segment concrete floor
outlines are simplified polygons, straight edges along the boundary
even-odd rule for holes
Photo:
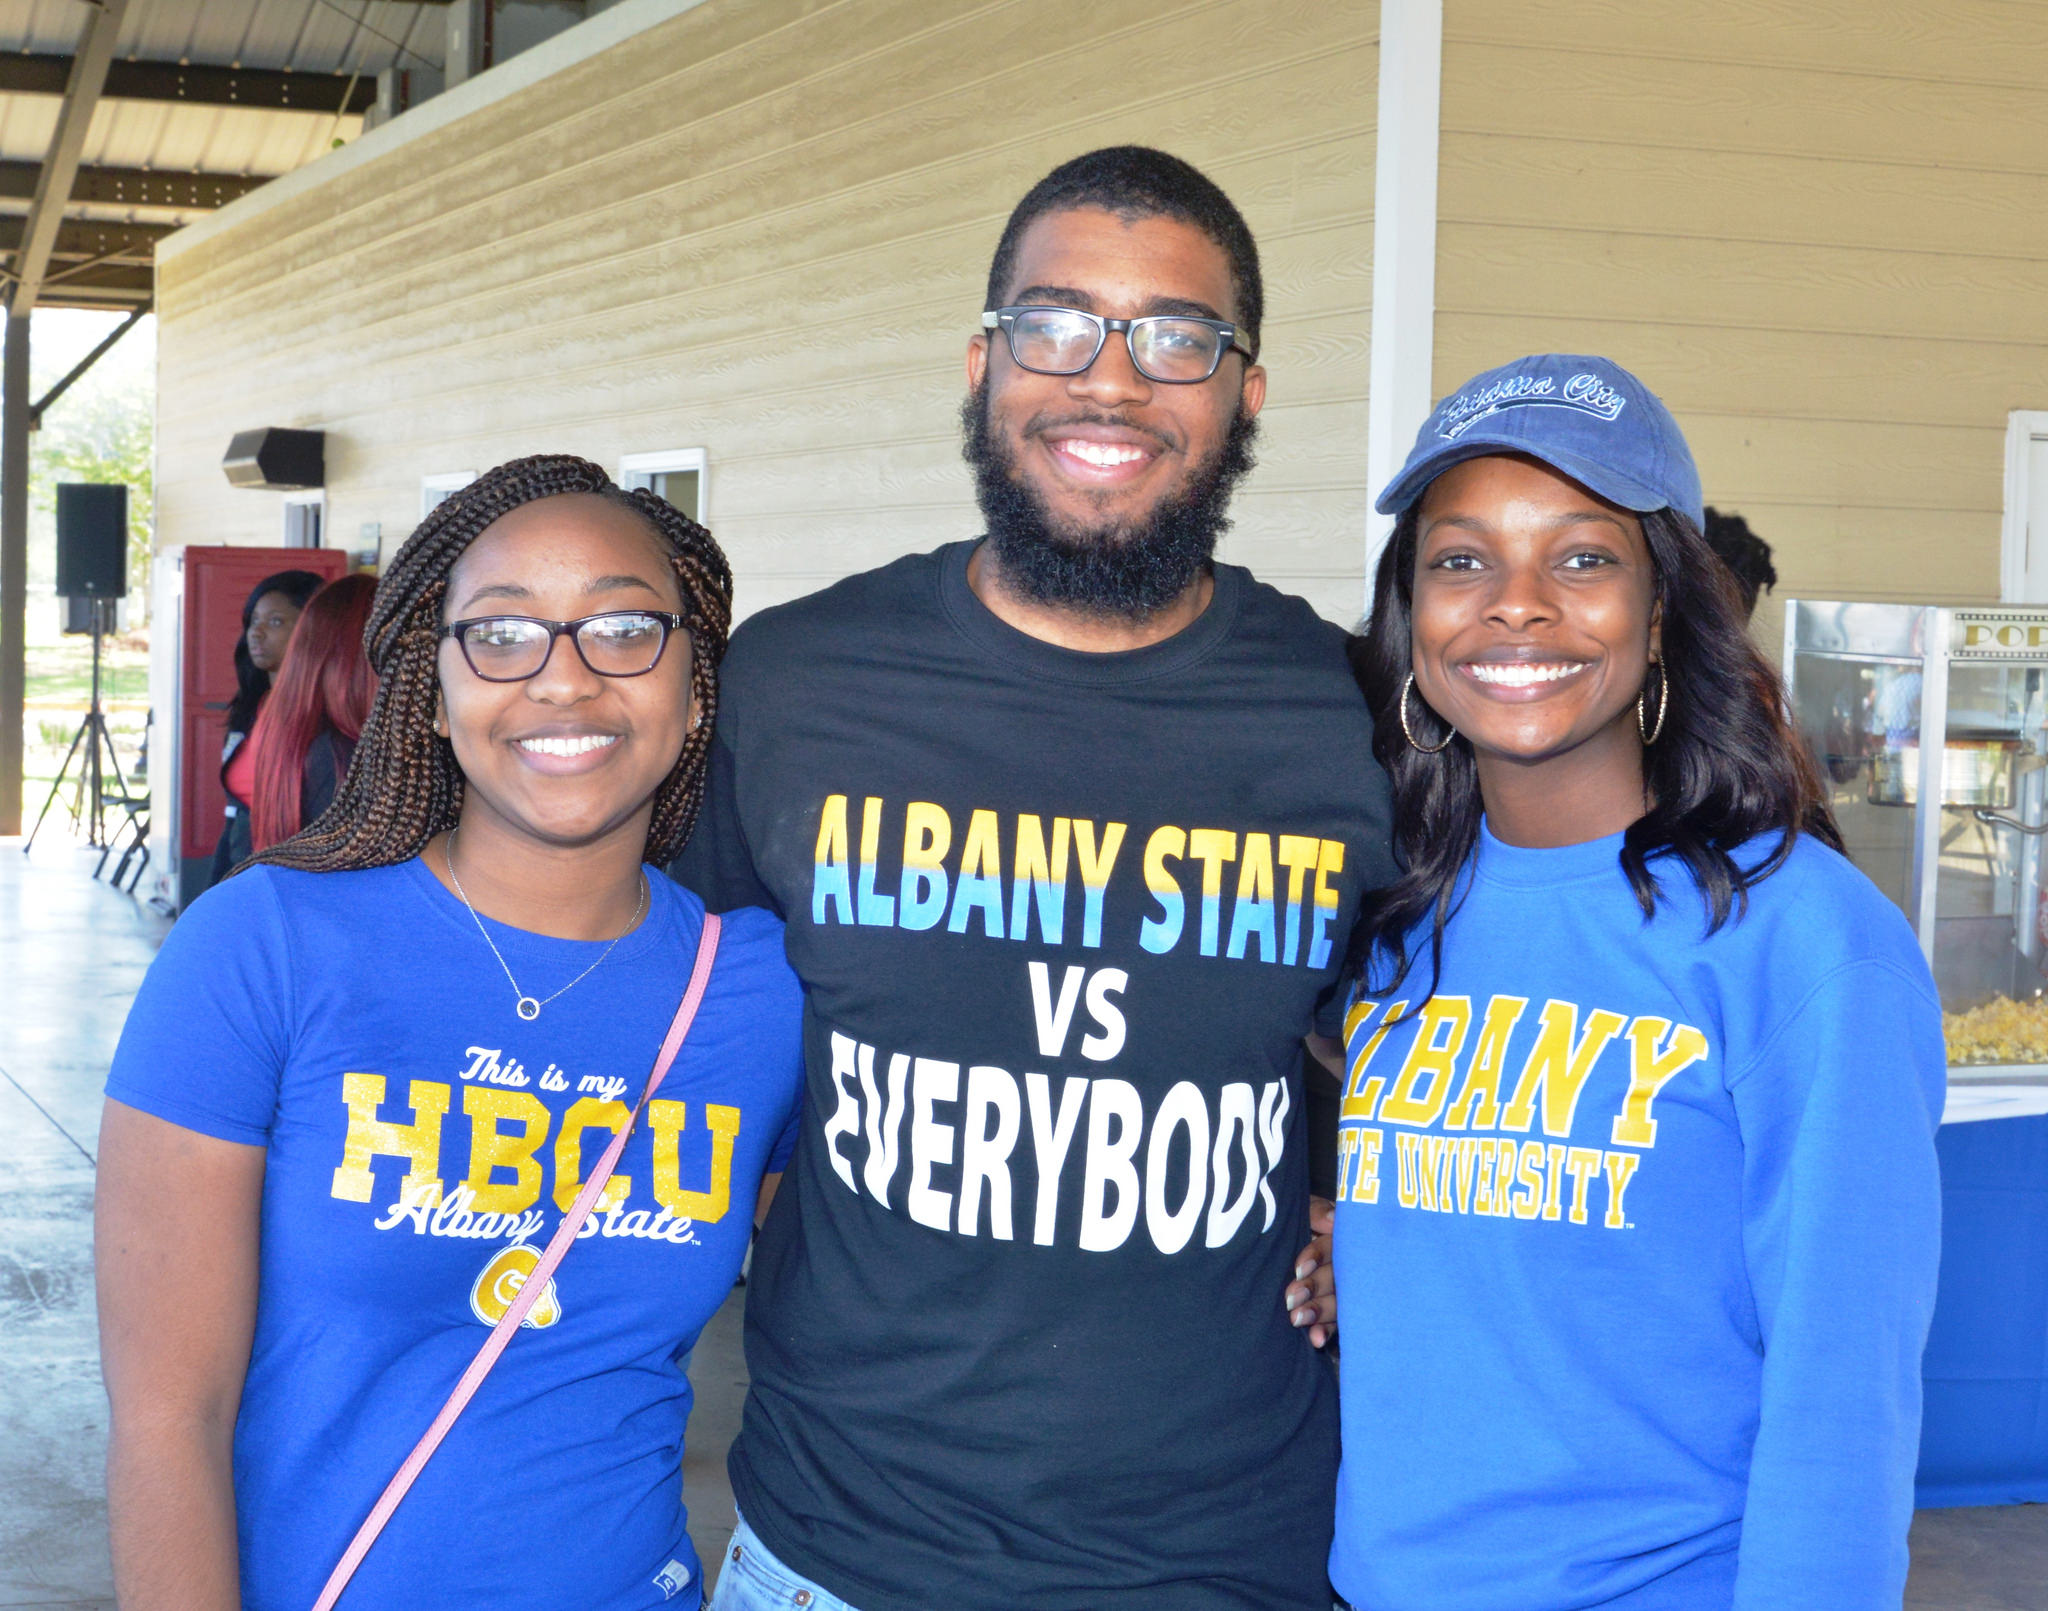
[[[90,1256],[90,1217],[101,1086],[130,999],[168,924],[89,877],[94,857],[52,839],[27,860],[15,840],[0,839],[0,1362],[0,1607],[113,1611],[101,1483],[107,1411],[97,1372]],[[2048,1611],[2048,1506],[1920,1512],[1913,1528],[1914,1565],[1905,1611]],[[715,1577],[733,1519],[723,1455],[737,1427],[746,1381],[739,1324],[743,1292],[737,1292],[705,1331],[691,1362],[697,1397],[684,1473],[694,1536],[709,1577]]]
[[[0,1606],[112,1607],[101,1486],[107,1410],[98,1375],[90,1250],[90,1223],[101,1086],[130,999],[168,924],[88,876],[98,853],[79,853],[52,832],[27,862],[16,840],[0,839],[0,1215],[0,1532]]]

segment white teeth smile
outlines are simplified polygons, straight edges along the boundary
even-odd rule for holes
[[[1131,445],[1099,442],[1082,439],[1063,439],[1054,444],[1057,449],[1093,466],[1102,467],[1114,467],[1138,461],[1148,456],[1144,449]]]
[[[617,742],[617,735],[593,735],[568,737],[540,737],[516,741],[519,748],[532,753],[566,757],[579,755],[607,747]]]
[[[1464,669],[1477,680],[1491,685],[1520,688],[1560,680],[1584,669],[1584,663],[1529,664],[1525,663],[1468,663]]]

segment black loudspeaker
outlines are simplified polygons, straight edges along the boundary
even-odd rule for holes
[[[324,431],[264,427],[234,434],[222,463],[227,478],[234,486],[286,490],[314,489],[324,486]]]
[[[66,635],[88,635],[96,629],[112,636],[118,629],[118,601],[111,599],[60,596],[63,612],[62,632]]]
[[[118,598],[127,593],[127,485],[115,483],[60,483],[56,489],[57,574],[55,591],[63,597]]]

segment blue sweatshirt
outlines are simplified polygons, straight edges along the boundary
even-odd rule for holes
[[[1512,848],[1484,831],[1432,996],[1426,929],[1417,966],[1387,1000],[1358,1000],[1348,1017],[1335,1259],[1344,1302],[1343,1451],[1331,1579],[1358,1611],[1872,1611],[1901,1604],[1920,1411],[1920,1360],[1935,1291],[1940,1207],[1934,1137],[1946,1088],[1939,1003],[1912,934],[1896,908],[1840,856],[1808,838],[1750,896],[1748,912],[1707,936],[1703,902],[1682,863],[1654,861],[1666,896],[1647,922],[1619,864],[1620,835],[1555,850]]]

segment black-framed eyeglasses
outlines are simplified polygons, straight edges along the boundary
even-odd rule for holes
[[[548,662],[556,637],[569,635],[584,665],[596,675],[617,678],[645,675],[657,667],[671,633],[687,628],[687,618],[681,614],[647,611],[610,611],[574,620],[563,621],[505,615],[474,618],[443,624],[437,636],[456,640],[471,670],[481,679],[492,682],[519,682],[537,675]]]
[[[1254,353],[1237,339],[1237,326],[1227,321],[1183,315],[1148,316],[1135,319],[1115,319],[1066,307],[1030,305],[984,311],[983,329],[1004,331],[1013,360],[1022,368],[1043,375],[1070,375],[1085,372],[1098,358],[1110,334],[1124,334],[1133,365],[1146,379],[1167,384],[1196,384],[1212,378],[1226,353],[1235,350],[1254,362]]]

